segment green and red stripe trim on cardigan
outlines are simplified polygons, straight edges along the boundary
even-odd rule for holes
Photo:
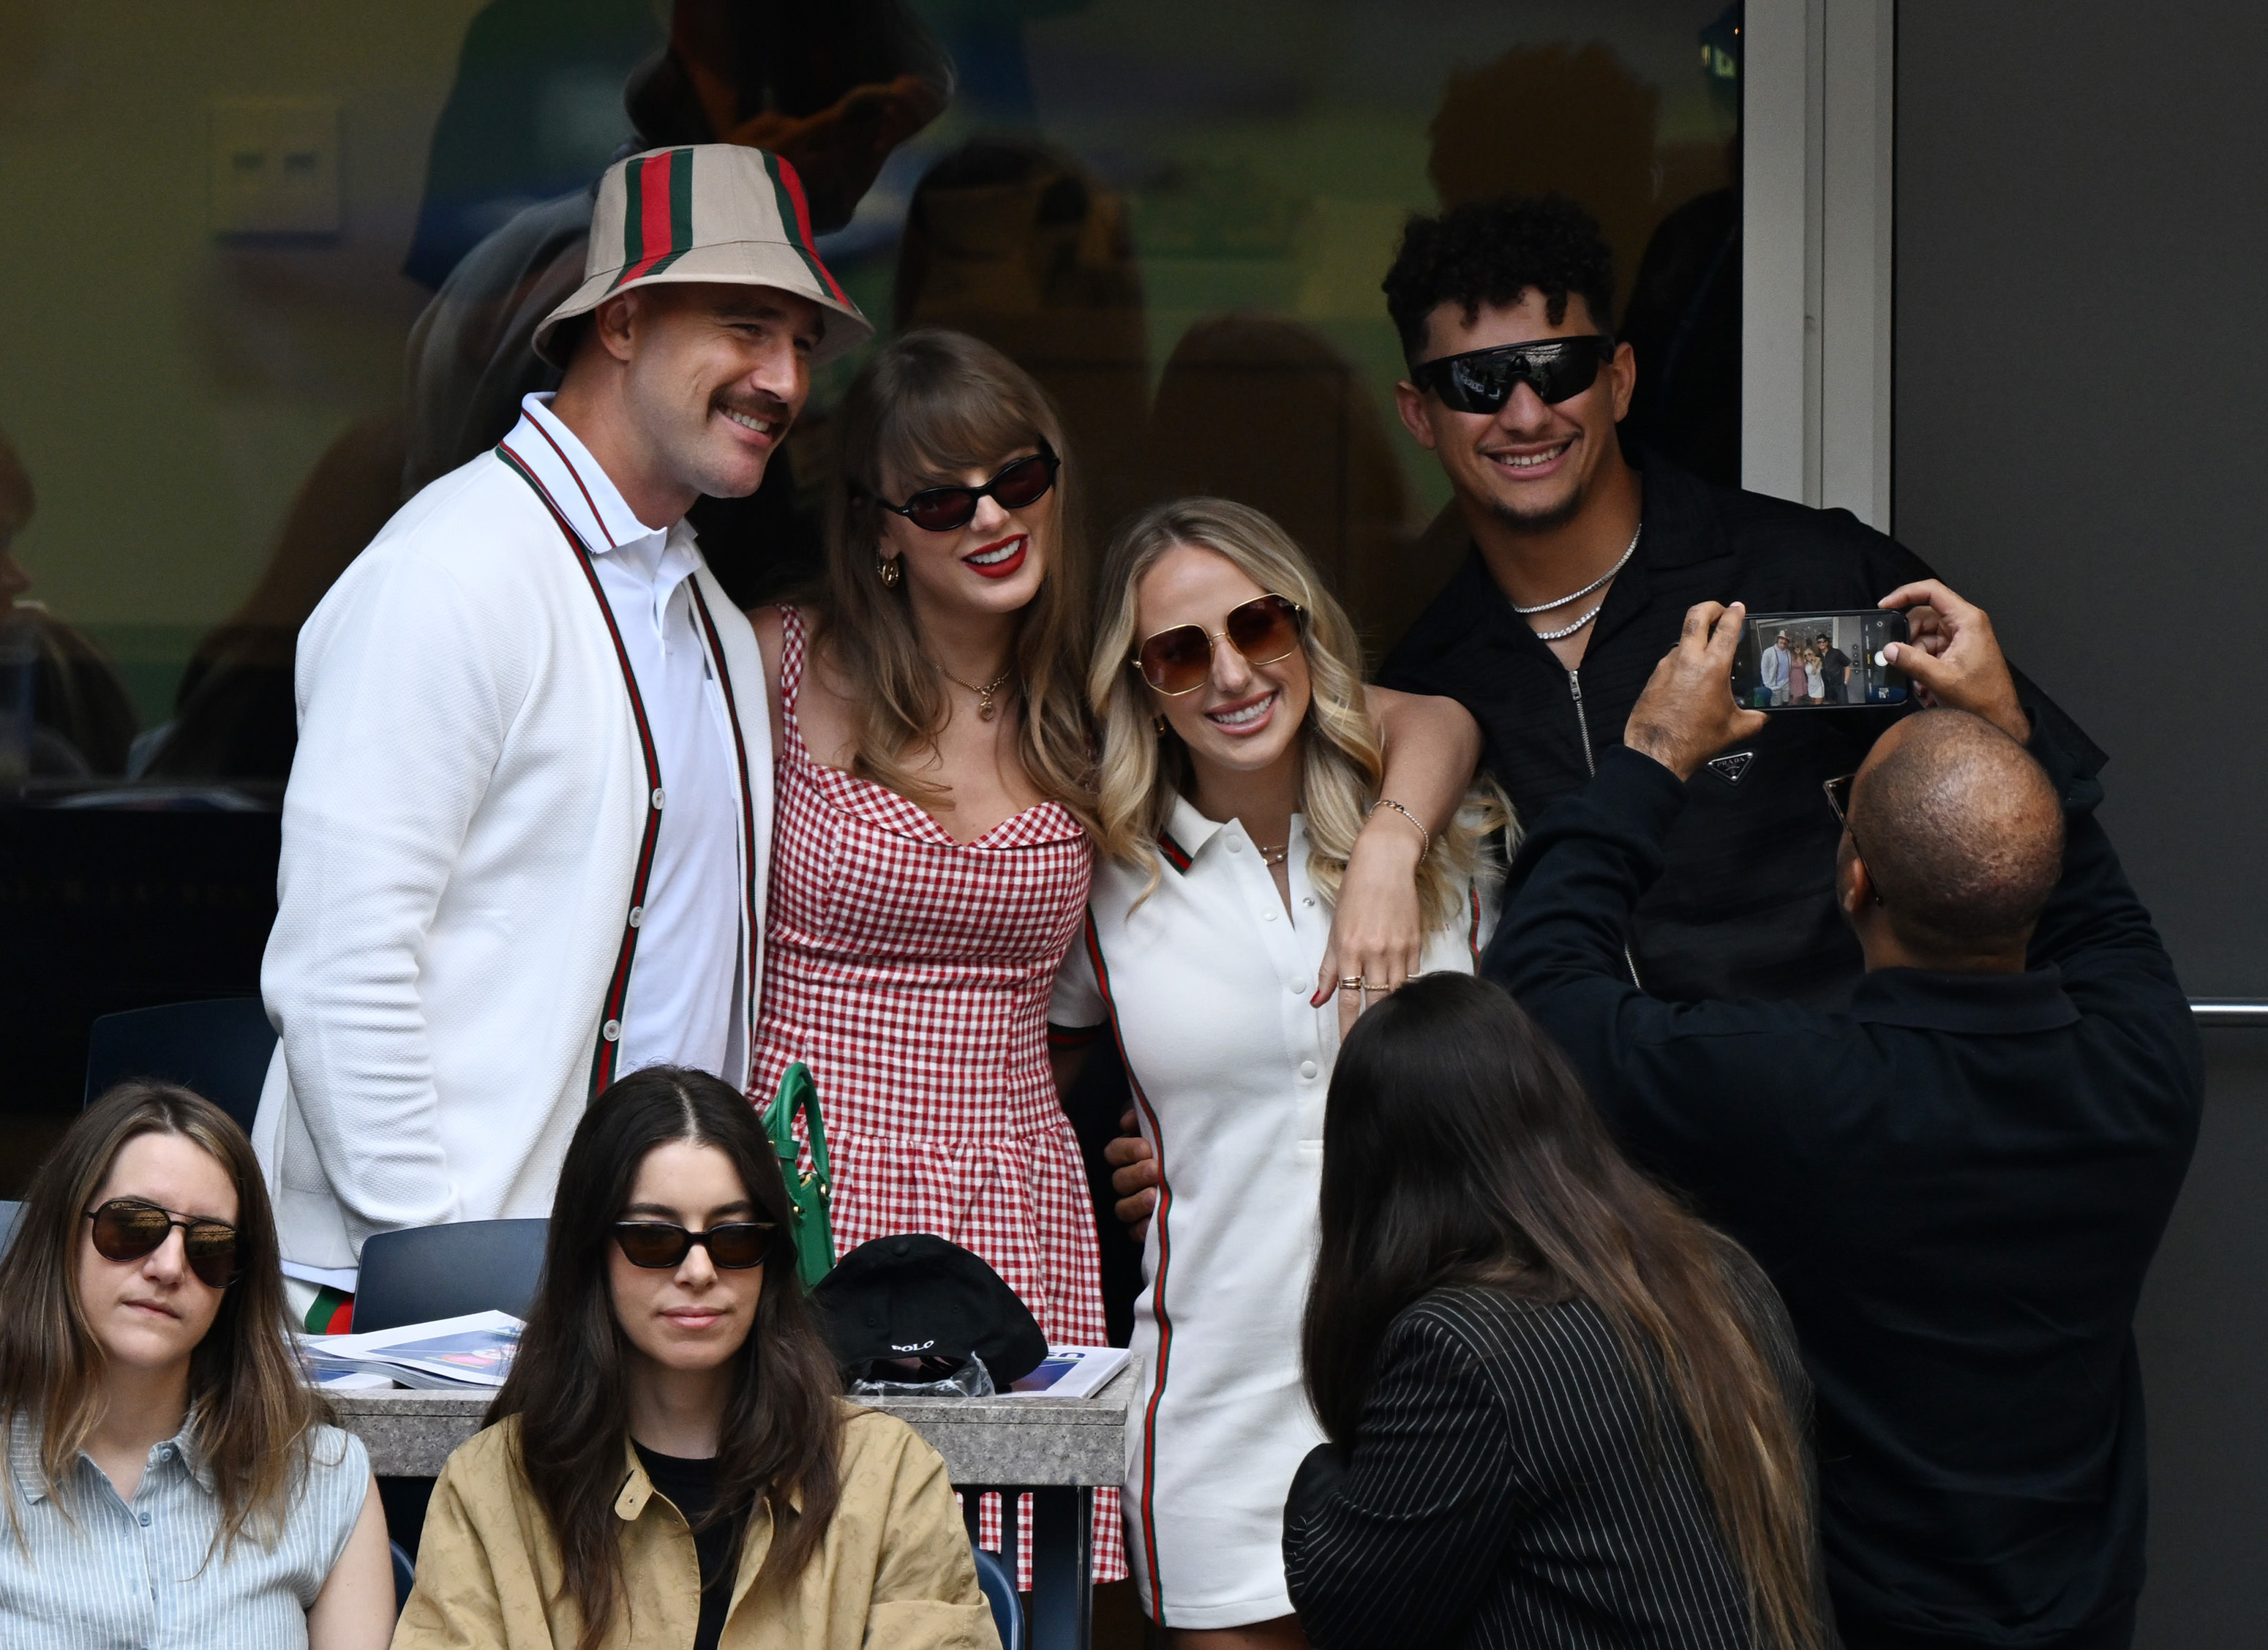
[[[630,161],[625,169],[624,262],[610,289],[661,272],[693,246],[693,150],[681,147]]]
[[[691,588],[718,680],[722,688],[735,749],[742,807],[744,863],[747,873],[747,912],[748,944],[745,953],[747,972],[753,976],[761,932],[756,901],[757,879],[767,874],[769,866],[758,860],[751,777],[737,704],[720,637],[696,577]],[[757,1005],[760,992],[753,980],[744,999],[751,1062],[756,1047]]]
[[[302,1329],[306,1333],[315,1335],[342,1334],[351,1332],[354,1295],[331,1285],[319,1285],[313,1300],[302,1319]]]
[[[643,702],[621,633],[600,582],[590,552],[539,479],[506,443],[499,443],[496,453],[541,498],[578,560],[612,641],[634,715],[648,781],[648,808],[630,896],[631,917],[626,917],[617,961],[605,995],[591,1069],[588,1093],[593,1098],[611,1083],[619,1057],[621,1020],[638,935],[637,917],[642,912],[658,839],[662,781],[657,754]],[[616,1037],[609,1040],[604,1029],[610,1021],[616,1027]]]

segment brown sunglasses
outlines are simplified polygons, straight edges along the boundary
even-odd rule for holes
[[[192,1273],[216,1291],[228,1287],[240,1274],[237,1263],[238,1229],[227,1223],[208,1219],[181,1218],[158,1205],[140,1199],[114,1198],[85,1212],[92,1224],[92,1241],[97,1252],[107,1260],[122,1263],[143,1260],[161,1248],[176,1227],[183,1231],[184,1258]]]
[[[1279,661],[1301,648],[1307,610],[1283,596],[1270,593],[1232,608],[1224,618],[1221,632],[1209,632],[1197,623],[1186,623],[1157,632],[1143,641],[1130,662],[1152,689],[1167,696],[1176,696],[1201,687],[1211,675],[1216,637],[1224,637],[1249,665],[1263,666]]]

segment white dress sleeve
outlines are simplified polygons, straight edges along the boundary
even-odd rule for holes
[[[1100,1026],[1108,1020],[1107,1007],[1083,932],[1074,940],[1057,973],[1048,1013],[1049,1025],[1079,1030]]]

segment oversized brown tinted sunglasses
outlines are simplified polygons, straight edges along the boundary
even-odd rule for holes
[[[202,1282],[217,1290],[228,1287],[240,1275],[237,1262],[238,1231],[233,1226],[215,1219],[180,1217],[160,1206],[139,1199],[114,1198],[85,1213],[92,1224],[92,1241],[97,1252],[107,1260],[122,1263],[142,1260],[159,1249],[177,1226],[184,1233],[184,1256],[188,1268]]]
[[[1261,667],[1285,659],[1302,646],[1307,609],[1280,595],[1270,593],[1232,608],[1224,618],[1220,632],[1209,632],[1197,623],[1186,623],[1157,632],[1143,641],[1130,661],[1152,689],[1174,697],[1197,689],[1210,677],[1216,638],[1225,638],[1248,664]]]

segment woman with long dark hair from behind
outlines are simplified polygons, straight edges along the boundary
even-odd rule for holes
[[[1500,989],[1463,976],[1420,978],[1362,1017],[1342,1049],[1327,1102],[1319,1256],[1303,1335],[1307,1386],[1328,1439],[1301,1467],[1286,1508],[1285,1544],[1291,1596],[1317,1650],[1457,1646],[1653,1646],[1680,1650],[1810,1650],[1830,1640],[1819,1586],[1812,1483],[1803,1425],[1809,1394],[1777,1294],[1742,1249],[1683,1210],[1622,1159],[1563,1057]]]
[[[513,1367],[480,1433],[453,1454],[437,1483],[394,1649],[596,1650],[602,1645],[691,1646],[702,1650],[846,1650],[877,1643],[914,1650],[997,1650],[998,1642],[940,1457],[896,1418],[850,1406],[797,1283],[789,1204],[773,1149],[743,1096],[714,1076],[656,1066],[619,1080],[592,1103],[567,1150],[550,1221],[544,1273]]]
[[[279,1249],[270,1205],[248,1139],[220,1109],[180,1086],[139,1081],[114,1087],[78,1116],[38,1171],[0,1271],[0,1449],[7,1518],[0,1535],[0,1615],[5,1644],[119,1649],[379,1650],[392,1631],[394,1597],[383,1515],[364,1445],[333,1425],[328,1403],[307,1385],[287,1336]]]

